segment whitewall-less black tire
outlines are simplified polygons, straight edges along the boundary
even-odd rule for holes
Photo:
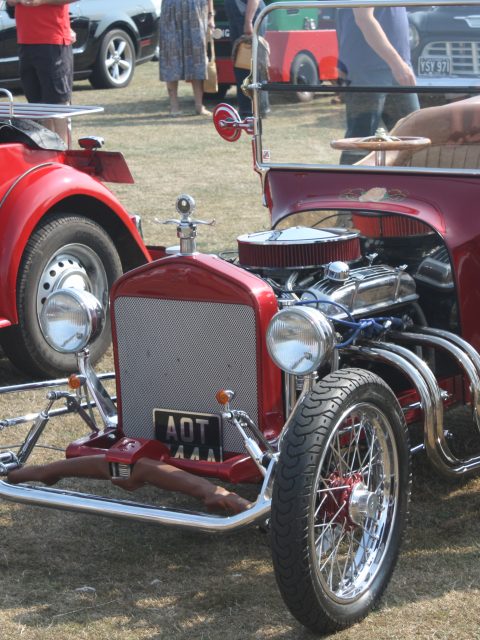
[[[57,289],[71,287],[89,291],[101,302],[106,312],[106,322],[103,331],[89,346],[93,363],[104,354],[110,342],[109,292],[113,283],[122,273],[121,261],[112,239],[101,226],[88,218],[66,213],[59,213],[43,222],[30,238],[23,255],[17,280],[17,303],[19,324],[1,333],[3,350],[15,366],[29,374],[44,377],[55,377],[76,370],[76,359],[74,355],[58,353],[47,343],[40,327],[39,318],[42,306],[48,294]]]
[[[360,369],[345,369],[331,374],[320,380],[298,409],[282,443],[272,498],[272,553],[276,577],[282,596],[293,615],[305,626],[318,633],[326,633],[342,629],[362,619],[378,601],[389,581],[396,562],[406,523],[410,488],[410,457],[406,426],[398,401],[389,387],[376,374]]]

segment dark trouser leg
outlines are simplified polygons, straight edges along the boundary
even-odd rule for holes
[[[385,101],[385,94],[379,93],[346,93],[345,94],[345,100],[347,127],[344,138],[361,138],[374,135],[379,125]],[[365,156],[369,152],[347,150],[341,153],[340,164],[353,164]]]
[[[241,88],[243,81],[249,76],[249,71],[245,69],[241,69],[235,67],[234,70],[237,88],[237,99],[239,114],[242,119],[252,116],[252,103],[249,97],[244,94]]]
[[[400,119],[420,108],[418,97],[416,93],[394,94],[387,94],[382,115],[382,119],[388,130],[392,129]]]

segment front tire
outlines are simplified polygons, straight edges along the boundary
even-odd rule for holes
[[[131,81],[133,77],[135,68],[136,58],[135,48],[131,38],[126,32],[120,29],[116,29],[107,33],[104,37],[90,78],[90,82],[94,88],[100,89],[105,88],[121,88],[127,86]]]
[[[342,629],[362,619],[380,598],[389,581],[396,562],[406,523],[410,488],[410,458],[406,426],[401,409],[392,391],[378,376],[360,369],[347,369],[330,374],[318,383],[297,411],[282,443],[272,498],[272,555],[278,585],[285,602],[294,616],[305,626],[318,633],[326,633]]]
[[[106,323],[101,333],[89,346],[92,363],[98,361],[108,347],[110,340],[109,291],[113,283],[122,273],[121,261],[111,238],[101,226],[89,219],[76,215],[58,214],[45,221],[32,235],[23,254],[17,280],[17,304],[19,324],[3,332],[2,343],[5,353],[16,367],[25,372],[40,377],[56,377],[76,370],[76,358],[74,354],[65,354],[55,351],[46,341],[41,329],[39,318],[43,304],[48,294],[60,288],[75,288],[89,291],[99,300],[106,311]]]

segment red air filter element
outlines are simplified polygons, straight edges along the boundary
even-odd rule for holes
[[[261,232],[241,236],[237,239],[240,264],[245,267],[256,268],[304,268],[324,265],[334,261],[350,262],[360,258],[360,251],[359,234],[355,232],[348,232],[341,229],[313,229],[305,227],[295,227],[290,229]]]
[[[353,226],[360,231],[363,235],[373,238],[405,237],[429,234],[430,230],[425,224],[415,219],[397,215],[393,216],[388,215],[386,216],[370,217],[353,214],[352,219]]]

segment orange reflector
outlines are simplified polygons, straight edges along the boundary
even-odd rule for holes
[[[221,389],[216,394],[216,399],[219,404],[224,405],[228,404],[232,398],[232,396],[231,392],[227,390]]]
[[[80,378],[75,374],[71,374],[68,379],[68,385],[71,389],[75,390],[79,388],[80,388],[82,383]]]

